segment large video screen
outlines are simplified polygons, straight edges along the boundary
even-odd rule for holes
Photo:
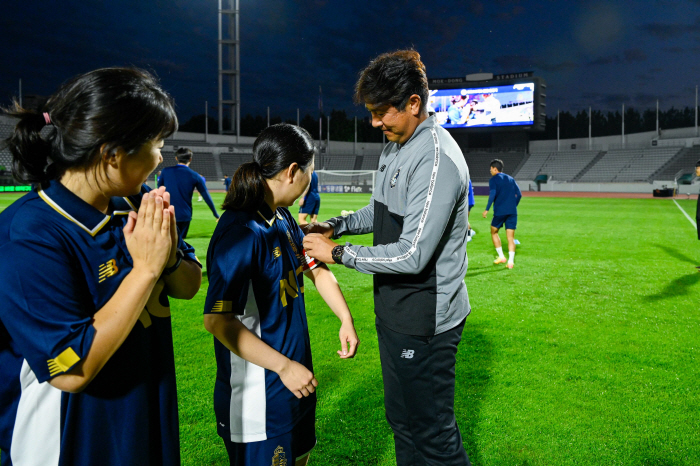
[[[457,88],[430,90],[428,106],[428,111],[435,112],[439,124],[445,128],[495,127],[502,126],[530,126],[534,124],[534,99],[535,83],[517,83],[506,85],[500,85],[476,88]]]

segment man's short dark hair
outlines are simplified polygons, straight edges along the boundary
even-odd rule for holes
[[[411,49],[382,54],[372,60],[366,68],[362,70],[355,86],[354,100],[356,104],[368,104],[379,107],[390,105],[400,111],[404,111],[412,95],[417,94],[421,99],[421,112],[425,112],[428,101],[429,91],[425,65],[421,62],[419,53]]]
[[[191,162],[193,154],[193,153],[190,149],[186,148],[178,148],[175,154],[176,158],[179,163],[186,163]]]
[[[504,164],[502,160],[498,159],[495,159],[490,162],[490,167],[492,167],[496,168],[499,172],[503,172]]]
[[[700,167],[700,160],[698,160],[695,165],[695,167]]]

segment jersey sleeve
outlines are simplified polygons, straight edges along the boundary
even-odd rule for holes
[[[496,177],[494,176],[493,175],[489,181],[489,186],[490,192],[488,201],[485,210],[488,211],[495,200],[497,194]],[[494,210],[495,211],[495,207]],[[495,212],[494,213],[495,216]]]
[[[73,258],[68,257],[54,245],[46,244],[36,241],[14,241],[3,246],[3,259],[0,263],[0,281],[4,284],[0,289],[0,318],[18,349],[40,382],[44,382],[71,369],[87,355],[94,338],[95,330],[92,325],[93,305],[84,280],[84,272],[73,264],[78,262]]]
[[[225,231],[214,241],[210,245],[207,260],[207,271],[209,282],[205,303],[204,314],[221,313],[234,313],[243,316],[248,296],[250,281],[258,269],[254,259],[260,256],[255,233],[244,226],[234,225]]]
[[[215,218],[219,218],[216,208],[210,195],[206,187],[206,182],[205,184],[204,178],[195,173],[195,186],[197,190],[202,196],[205,202],[209,207],[213,214]]]

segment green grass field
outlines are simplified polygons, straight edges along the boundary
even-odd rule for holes
[[[659,199],[525,198],[520,204],[517,237],[520,241],[514,270],[492,265],[495,255],[488,232],[489,221],[480,218],[486,199],[478,198],[471,224],[478,233],[468,247],[469,267],[466,279],[472,306],[458,354],[456,400],[457,417],[467,450],[474,465],[700,465],[700,275],[693,266],[700,264],[700,243],[695,230],[672,201]],[[341,361],[336,357],[338,322],[307,279],[306,301],[318,388],[317,445],[310,458],[313,465],[394,465],[392,434],[384,418],[383,394],[373,311],[371,277],[337,266],[332,266],[353,312],[361,344],[355,360]],[[184,465],[228,465],[225,450],[215,431],[212,396],[215,368],[212,339],[202,326],[202,311],[207,285],[206,276],[201,290],[192,301],[172,301],[179,396],[182,456]],[[196,203],[189,239],[203,262],[215,222],[204,202]],[[320,219],[365,206],[369,195],[324,194]],[[694,218],[695,201],[678,200],[679,204]],[[371,235],[348,239],[357,244],[371,245]],[[0,195],[0,210],[19,196]],[[218,205],[224,194],[213,194]]]

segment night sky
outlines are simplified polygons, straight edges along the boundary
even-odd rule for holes
[[[547,114],[554,115],[557,109],[575,112],[590,107],[601,110],[619,109],[622,103],[640,109],[655,107],[657,97],[662,108],[694,106],[696,84],[700,84],[700,0],[594,1],[513,0],[385,2],[374,0],[326,1],[240,0],[242,114],[264,115],[269,105],[273,116],[296,119],[296,107],[304,114],[318,115],[318,89],[322,85],[324,110],[344,109],[351,115],[365,116],[365,110],[352,104],[352,90],[358,71],[379,53],[413,46],[422,56],[430,78],[455,77],[482,71],[498,74],[531,70],[547,81]],[[105,66],[133,65],[154,71],[175,99],[181,122],[204,111],[204,101],[215,107],[217,96],[217,0],[16,1],[8,0],[0,8],[0,105],[7,105],[18,90],[18,79],[22,78],[24,94],[50,95],[63,81],[77,74]]]

